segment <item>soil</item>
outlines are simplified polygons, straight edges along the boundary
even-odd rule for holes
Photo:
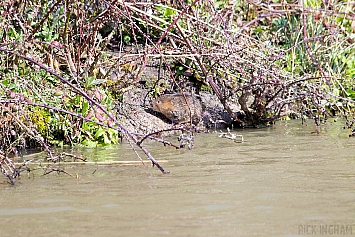
[[[149,94],[149,90],[137,87],[136,87],[124,92],[123,101],[117,107],[117,116],[120,122],[129,130],[138,133],[144,133],[144,134],[156,132],[162,130],[171,128],[173,125],[165,116],[157,112],[153,111],[151,103],[153,99]],[[202,120],[196,127],[201,131],[212,129],[221,129],[232,125],[233,120],[229,114],[225,112],[223,107],[216,96],[208,92],[200,92],[199,95],[193,95],[201,100],[203,111]],[[238,112],[241,109],[234,105],[234,111]]]
[[[153,60],[148,63],[139,77],[139,80],[133,85],[122,87],[130,88],[123,93],[123,99],[117,106],[117,117],[123,126],[132,132],[147,134],[171,128],[174,125],[160,113],[153,111],[151,102],[155,99],[151,94],[151,88],[145,85],[149,82],[152,87],[153,82],[159,80],[159,84],[164,84],[170,93],[178,93],[177,88],[173,89],[174,83],[167,72],[160,68],[160,60]],[[201,131],[212,129],[220,129],[229,127],[233,124],[233,120],[229,114],[224,109],[222,104],[217,97],[208,91],[199,91],[192,86],[189,82],[183,82],[179,87],[184,89],[184,92],[193,93],[193,97],[198,98],[201,102],[203,110],[202,121],[197,125],[197,129]],[[110,76],[111,80],[116,80],[115,78],[119,75],[121,81],[133,81],[132,79],[138,77],[130,72],[129,75],[122,75],[124,72],[119,73],[115,72]],[[234,103],[229,104],[234,113],[243,113],[238,102]],[[127,58],[127,63],[136,67],[140,67],[138,63]]]

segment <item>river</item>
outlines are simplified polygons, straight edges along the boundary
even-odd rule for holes
[[[355,192],[354,188],[355,172],[354,138],[349,138],[343,122],[331,122],[321,127],[320,133],[316,135],[314,125],[310,120],[307,126],[297,120],[277,122],[274,126],[261,129],[249,129],[232,131],[244,136],[244,143],[236,143],[231,140],[220,138],[215,133],[195,135],[195,148],[191,150],[183,149],[179,150],[149,141],[146,145],[156,159],[167,161],[160,164],[171,173],[164,175],[147,161],[148,168],[140,164],[132,165],[65,165],[65,171],[79,175],[79,180],[64,174],[38,175],[24,174],[15,186],[10,186],[2,177],[0,203],[0,229],[1,236],[131,236],[329,236],[355,235]],[[75,150],[91,160],[139,160],[126,142],[116,147]]]

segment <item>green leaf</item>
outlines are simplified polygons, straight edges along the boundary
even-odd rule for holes
[[[84,101],[83,103],[82,114],[84,116],[86,116],[88,112],[89,108],[89,104],[88,101]]]
[[[91,76],[87,78],[87,88],[90,88],[92,86],[95,79],[95,77],[93,76]]]
[[[348,95],[351,99],[355,99],[355,91],[351,89],[349,89],[346,91]]]
[[[82,144],[88,147],[91,147],[92,148],[97,146],[97,142],[86,139],[86,140],[83,141]]]
[[[123,38],[123,41],[126,43],[130,42],[130,40],[131,40],[129,35],[125,35]]]
[[[76,95],[73,99],[73,104],[75,105],[79,105],[81,103],[82,97],[81,95]]]
[[[9,81],[7,80],[2,80],[1,84],[5,86],[8,86],[9,85]]]
[[[165,10],[164,16],[169,17],[171,17],[175,15],[176,11],[172,9],[168,8]]]
[[[106,131],[104,129],[100,128],[99,128],[97,132],[95,134],[94,138],[97,139],[98,139],[102,136],[106,134]]]
[[[355,95],[355,91],[351,89],[348,89],[347,92],[349,95]]]
[[[96,85],[102,84],[103,83],[107,81],[104,79],[94,79],[96,80],[92,81],[91,86]]]
[[[333,95],[335,96],[339,96],[340,92],[338,88],[334,87],[333,90]]]
[[[111,142],[106,133],[104,135],[104,144],[111,144]]]

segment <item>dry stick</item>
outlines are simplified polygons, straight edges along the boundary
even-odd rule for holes
[[[14,17],[18,23],[20,27],[25,35],[27,34],[27,30],[26,29],[19,18],[18,18],[17,14],[14,14]]]
[[[336,10],[330,9],[331,10],[325,9],[315,8],[309,7],[305,8],[304,5],[305,4],[301,5],[297,3],[295,4],[287,4],[281,3],[283,4],[277,3],[262,3],[262,1],[257,2],[255,1],[248,1],[248,2],[257,7],[259,7],[266,11],[283,14],[285,13],[289,13],[296,12],[296,13],[301,12],[309,14],[313,14],[317,12],[322,13],[326,15],[336,16],[341,15],[350,16],[349,20],[355,19],[354,14],[352,14],[348,12],[344,12]],[[281,7],[286,10],[280,10],[274,8],[279,8]]]
[[[170,73],[172,79],[174,83],[178,88],[182,95],[187,106],[189,111],[190,122],[190,126],[192,129],[192,112],[190,106],[188,102],[185,94],[181,87],[180,87],[176,81],[170,66],[165,62],[167,61],[164,61],[164,62]]]
[[[35,64],[47,72],[57,77],[61,82],[66,84],[68,85],[75,91],[89,101],[98,108],[102,110],[118,127],[118,131],[129,137],[146,155],[152,162],[154,165],[158,167],[161,172],[165,174],[169,172],[164,170],[149,152],[146,148],[139,144],[137,138],[134,137],[132,133],[131,133],[122,125],[99,103],[95,101],[87,94],[82,90],[57,73],[31,58],[3,48],[0,48],[0,51],[3,51],[9,54],[14,54],[22,58]]]
[[[152,49],[150,53],[154,53],[157,48],[158,50],[158,47],[162,41],[163,40],[174,25],[178,26],[177,21],[191,8],[200,0],[195,0],[186,8],[182,11],[166,29],[155,45],[155,48]],[[179,30],[181,31],[180,27]]]
[[[304,45],[307,53],[320,72],[321,72],[324,78],[325,83],[329,86],[330,86],[330,84],[328,80],[326,79],[326,75],[322,68],[321,68],[319,64],[315,59],[310,51],[307,41],[305,41]],[[302,14],[303,20],[303,31],[304,39],[307,39],[307,17],[305,13]],[[303,0],[302,3],[303,4],[304,4]],[[303,7],[304,9],[304,6]]]
[[[135,135],[142,136],[144,137],[137,143],[141,144],[145,139],[149,138],[160,142],[164,144],[165,145],[167,144],[176,148],[176,149],[180,149],[181,148],[169,142],[165,141],[161,139],[156,139],[158,138],[153,137],[153,135],[158,134],[162,132],[175,131],[183,131],[186,129],[180,128],[172,128],[168,129],[161,130],[154,132],[144,135],[146,134],[141,134],[135,133]]]
[[[146,13],[134,7],[128,5],[127,3],[123,2],[119,2],[124,8],[127,12],[127,16],[123,15],[129,19],[131,29],[135,29],[139,31],[139,33],[140,33],[146,37],[144,38],[154,44],[148,35],[141,30],[140,29],[134,22],[132,19],[138,20],[138,21],[147,23],[147,19],[145,17],[145,21],[139,18],[132,16],[131,11],[133,12],[133,9],[135,12],[147,14]],[[148,60],[147,53],[145,53],[142,55],[138,57],[142,60],[142,64],[133,82],[136,83],[139,81],[139,78],[146,66]],[[133,31],[132,30],[134,40],[136,44],[136,48],[138,48],[135,32]],[[117,7],[105,1],[109,6],[115,9],[117,9]],[[154,24],[150,24],[148,25],[153,25],[155,28]],[[139,58],[135,59],[138,60],[138,59]]]
[[[54,172],[60,173],[61,172],[66,174],[74,178],[77,178],[78,176],[76,177],[73,175],[62,169],[54,168],[50,168],[49,172],[48,170],[47,172],[48,167],[45,168],[46,171],[43,175],[43,176],[51,173]]]
[[[22,103],[31,106],[38,107],[42,107],[50,110],[59,112],[71,115],[75,117],[77,117],[85,121],[94,123],[103,127],[113,128],[113,127],[103,122],[97,121],[94,120],[86,117],[80,114],[66,110],[61,108],[55,107],[45,104],[41,104],[30,102],[23,101]],[[138,140],[138,145],[142,144],[145,139],[148,138],[164,144],[165,145],[169,145],[174,147],[177,149],[181,148],[180,147],[164,140],[159,138],[153,137],[153,135],[161,132],[171,131],[180,130],[185,130],[182,128],[170,128],[172,129],[161,130],[148,134],[141,134],[132,132],[133,135],[141,137],[145,137],[139,141]],[[11,99],[13,100],[0,100],[0,103],[8,103],[19,102],[16,100]],[[64,154],[69,155],[71,154],[65,153],[61,153]]]
[[[276,15],[280,15],[277,13],[270,13],[268,14],[262,15],[252,20],[239,29],[239,30],[232,36],[237,37],[237,35],[239,35],[248,27],[258,21],[262,21],[261,20],[270,16]]]
[[[31,40],[34,35],[40,28],[50,15],[53,11],[55,8],[56,7],[61,3],[62,3],[62,0],[57,0],[57,1],[51,8],[43,18],[39,24],[37,26],[32,32],[30,36],[28,36],[27,41]]]
[[[176,25],[178,26],[177,22],[190,8],[196,4],[199,0],[196,0],[193,2],[179,14],[177,18],[170,24],[159,39],[155,46],[151,51],[150,53],[152,54],[153,53],[158,49],[158,46],[161,42],[166,36],[170,30],[174,25]],[[174,78],[173,79],[175,83],[179,88],[185,100],[187,105],[188,105],[187,100],[182,90],[177,84]],[[188,107],[191,119],[191,110],[189,106]],[[135,8],[133,8],[137,11],[141,11],[139,9]],[[127,5],[125,4],[123,4],[126,9],[127,9]],[[145,67],[146,61],[145,61],[143,65],[143,67]],[[192,125],[192,118],[190,121]],[[127,11],[128,13],[130,12],[128,11]],[[181,29],[180,30],[181,32]],[[169,68],[170,70],[170,67]]]
[[[136,161],[130,160],[128,161],[89,161],[85,162],[73,161],[67,161],[60,163],[40,162],[36,163],[34,162],[32,163],[27,161],[24,163],[14,163],[14,165],[19,165],[23,166],[23,165],[27,166],[46,165],[56,166],[71,165],[135,165],[141,163],[141,161]],[[170,161],[166,160],[161,160],[159,162],[163,163],[167,163]]]
[[[151,18],[146,20],[150,20],[147,24],[167,34],[164,37],[167,35],[172,36],[179,40],[182,44],[184,42],[180,41],[181,37],[168,31],[167,29],[171,30],[169,29],[171,28],[164,29],[160,27],[160,26],[153,23],[150,19],[155,19],[156,20],[164,24],[169,24],[169,23],[146,12],[144,12],[138,9],[128,5],[130,9],[131,10],[144,15],[145,19],[147,15],[149,18]],[[211,38],[206,37],[201,35],[201,39],[212,43],[220,47],[223,47],[223,43],[217,41]],[[219,32],[221,30],[206,23],[204,23],[208,26]],[[132,16],[132,18],[136,20],[141,22],[145,22],[145,21],[137,17]],[[181,29],[186,33],[191,34],[193,34],[193,32],[189,30],[185,29]],[[190,19],[197,19],[195,18],[190,16],[184,12],[183,12],[176,10],[177,12],[181,13],[185,13],[186,16],[190,17]],[[154,55],[153,53],[157,48],[147,54],[147,56]],[[177,57],[189,57],[187,56],[181,55],[178,51],[179,55],[174,56]],[[158,42],[155,46],[153,47],[158,47]],[[149,39],[149,36],[145,38]],[[173,26],[172,24],[168,27]],[[145,34],[141,32],[143,35]]]
[[[133,145],[132,145],[130,140],[128,140],[129,144],[136,155],[139,159],[143,166],[144,165],[146,168],[146,165],[143,160],[140,156],[136,150]],[[135,144],[139,145],[137,144],[141,145],[139,142]],[[154,164],[153,165],[154,167]]]
[[[216,84],[213,81],[206,68],[203,64],[201,60],[201,55],[197,53],[197,52],[193,47],[190,41],[186,36],[181,28],[177,23],[180,18],[193,6],[200,0],[195,0],[179,14],[177,18],[174,19],[174,20],[167,28],[159,39],[155,46],[157,46],[156,47],[152,49],[150,53],[154,53],[158,46],[166,36],[167,34],[175,24],[183,37],[185,42],[188,46],[193,54],[197,54],[194,56],[207,79],[210,85],[223,105],[224,107],[234,120],[240,123],[242,123],[242,121],[237,118],[237,117],[230,108],[226,101],[222,96],[218,89]]]
[[[307,42],[304,43],[304,44],[306,51],[308,55],[316,66],[323,76],[323,79],[326,85],[331,86],[329,81],[326,78],[326,74],[323,70],[318,62],[316,61],[311,52]],[[307,17],[305,13],[302,14],[303,20],[303,31],[304,39],[307,39]],[[314,118],[314,121],[317,127],[319,126],[320,122],[320,112],[318,108],[317,109],[317,114],[318,114],[317,118]],[[312,97],[312,103],[317,107],[319,107],[319,103],[315,102]],[[304,3],[302,0],[302,5],[304,8]]]
[[[225,98],[223,98],[217,86],[213,81],[211,75],[210,76],[206,68],[201,59],[201,55],[197,53],[197,52],[192,45],[191,42],[186,36],[179,25],[177,24],[176,26],[182,35],[186,43],[190,49],[193,54],[196,54],[195,59],[197,62],[203,73],[207,79],[209,84],[220,101],[223,105],[225,109],[226,109],[228,113],[234,120],[235,121],[239,123],[241,123],[243,122],[239,119],[237,117],[233,111],[231,109],[227,103]]]
[[[12,113],[12,111],[4,105],[1,103],[0,102],[1,107],[9,113],[16,121],[19,125],[21,127],[26,130],[29,134],[35,138],[38,138],[38,140],[47,151],[51,158],[53,157],[52,153],[49,147],[44,141],[44,140],[40,135],[35,133],[35,132],[31,130],[21,121]]]
[[[12,185],[15,185],[15,183],[13,179],[19,176],[19,171],[14,164],[12,160],[11,160],[7,157],[5,155],[1,150],[0,152],[0,169],[3,174],[7,177]]]
[[[13,179],[13,174],[10,174],[6,168],[3,166],[6,165],[9,169],[9,164],[12,165],[13,165],[11,161],[7,160],[9,158],[1,158],[0,163],[0,169],[2,173],[6,176],[12,185],[15,185],[15,183]],[[9,163],[5,163],[6,160]]]
[[[141,10],[133,6],[129,3],[125,3],[125,6],[129,8],[130,10],[143,15],[150,18],[146,20],[149,20],[148,25],[153,27],[161,31],[162,31],[168,35],[173,36],[179,39],[180,37],[177,35],[168,31],[172,28],[171,27],[175,24],[174,22],[170,24],[168,28],[165,30],[158,25],[154,24],[151,19],[153,19],[165,25],[169,24],[170,23],[166,21],[147,12]],[[187,14],[186,14],[188,9],[196,3],[198,1],[196,1],[193,3],[187,8],[185,10],[181,11],[177,9],[165,6],[163,6],[167,8],[173,10],[182,15],[184,15],[188,17],[194,21],[204,24],[209,27],[213,28],[218,31],[220,30],[214,26],[200,20],[194,17]],[[212,42],[217,45],[222,46],[223,44],[214,40],[214,39],[202,36],[201,38],[210,42]],[[137,21],[146,22],[140,18],[133,16],[131,17]],[[182,29],[187,33],[192,34],[193,32],[186,29]],[[176,20],[181,19],[180,14]],[[166,34],[161,37],[165,38]],[[157,4],[158,7],[161,4]]]
[[[75,160],[80,160],[84,162],[86,162],[86,158],[79,157],[73,154],[65,152],[55,152],[57,156],[65,156],[63,157],[67,156],[70,157]]]
[[[103,127],[113,128],[113,127],[103,122],[97,121],[94,120],[86,117],[80,114],[73,112],[60,108],[54,107],[46,104],[42,104],[22,102],[28,105],[38,107],[42,107],[51,110],[67,114],[77,117],[85,121],[94,123]],[[138,145],[142,144],[145,139],[149,138],[156,141],[164,144],[165,145],[169,145],[174,147],[178,149],[179,147],[171,143],[159,138],[153,137],[153,135],[162,132],[180,130],[185,130],[182,128],[170,128],[172,129],[161,130],[148,134],[141,134],[133,132],[131,133],[136,136],[143,137],[137,144]],[[1,103],[5,103],[10,102],[13,100],[6,101],[8,100],[0,100]]]
[[[321,35],[308,38],[305,38],[289,48],[289,49],[286,50],[281,52],[281,53],[276,56],[269,57],[268,60],[271,61],[276,61],[280,59],[282,57],[288,52],[292,50],[292,49],[297,47],[301,44],[306,44],[306,42],[317,40],[329,36],[335,35],[335,33],[331,33],[329,34]]]
[[[162,37],[166,37],[165,33],[169,35],[171,35],[177,38],[182,38],[180,37],[175,35],[169,32],[169,31],[179,18],[181,18],[182,14],[189,17],[189,18],[204,24],[215,29],[215,30],[219,32],[220,31],[218,28],[211,25],[205,22],[199,20],[194,17],[189,15],[185,12],[187,12],[188,8],[187,8],[182,11],[175,9],[180,15],[175,20],[172,24],[170,24],[168,28],[165,30],[158,26],[152,23],[149,23],[149,25],[154,27],[162,31],[164,31],[164,33]],[[148,16],[148,17],[156,20],[165,24],[169,23],[148,13],[136,8],[129,3],[125,3],[125,5],[124,6],[129,8],[130,10],[134,11],[138,14],[143,14],[144,17]],[[208,38],[201,36],[201,38],[221,47],[224,45],[220,42],[215,41],[214,39]],[[156,55],[152,53],[155,51],[159,48],[156,46],[160,43],[158,41],[158,44],[153,46],[157,47],[151,51],[151,53],[145,54],[143,55],[148,57],[152,56]],[[179,51],[179,55],[172,55],[171,56],[178,57],[185,57],[194,56],[192,55],[182,55]],[[139,18],[135,18],[134,16],[130,16],[133,18],[137,20],[143,22],[147,22]],[[181,29],[186,33],[192,33],[190,34],[194,33],[190,31],[185,29]],[[159,57],[165,56],[169,56],[171,55],[163,55],[160,52]],[[201,52],[199,55],[203,55]],[[194,3],[189,6],[191,7]],[[144,35],[143,31],[141,33]],[[128,55],[129,57],[133,55]],[[140,56],[140,54],[137,55]]]

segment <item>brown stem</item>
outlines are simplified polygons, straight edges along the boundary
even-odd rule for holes
[[[238,119],[234,112],[231,109],[227,103],[225,98],[221,95],[220,91],[215,83],[214,83],[211,75],[209,75],[208,71],[202,61],[202,56],[196,51],[191,42],[186,36],[181,28],[177,23],[177,27],[184,39],[191,52],[194,54],[194,57],[202,71],[212,89],[228,113],[234,120],[235,121],[239,123],[242,123],[242,121]]]
[[[77,93],[83,96],[83,97],[105,113],[107,117],[114,121],[118,128],[118,131],[127,136],[141,149],[152,162],[154,165],[158,167],[161,172],[165,174],[169,172],[164,170],[149,152],[147,149],[140,144],[139,143],[137,139],[131,132],[118,122],[116,118],[109,113],[102,105],[94,100],[85,92],[77,86],[73,84],[69,81],[52,70],[48,68],[42,64],[31,58],[13,51],[2,48],[0,48],[0,50],[9,54],[14,54],[38,66],[50,74],[51,74],[57,77],[61,82],[66,84],[70,86]]]
[[[30,41],[33,37],[34,35],[39,29],[47,19],[49,16],[57,6],[61,3],[63,2],[60,0],[58,0],[51,8],[43,18],[39,24],[37,26],[32,32],[30,36],[26,39]]]
[[[303,28],[304,44],[306,51],[309,56],[318,69],[322,74],[325,82],[329,87],[330,85],[330,84],[328,80],[326,78],[326,74],[322,68],[321,68],[319,64],[315,59],[312,54],[310,50],[307,42],[306,39],[308,39],[307,34],[307,16],[306,14],[302,14],[303,20]],[[303,0],[302,3],[303,4],[304,4]]]
[[[1,103],[0,104],[0,105],[6,112],[10,114],[10,116],[14,118],[19,126],[23,128],[22,129],[26,130],[28,133],[29,134],[35,138],[37,138],[38,142],[42,144],[42,145],[47,151],[51,158],[52,157],[53,157],[52,153],[49,147],[44,141],[43,137],[36,131],[35,130],[33,131],[21,121],[14,115],[10,109]]]

